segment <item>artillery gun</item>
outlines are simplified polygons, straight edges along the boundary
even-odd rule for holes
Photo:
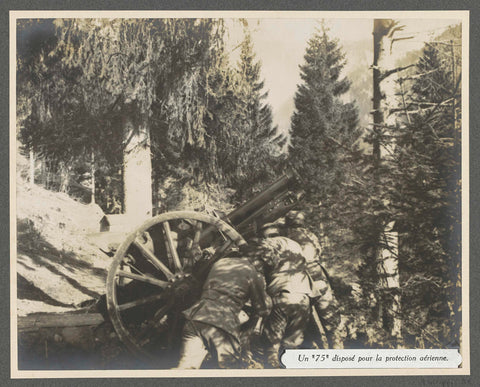
[[[284,215],[298,204],[299,195],[294,194],[298,185],[298,180],[294,172],[288,172],[273,183],[251,200],[223,217],[192,211],[165,212],[148,220],[128,236],[117,250],[108,273],[106,295],[108,315],[120,339],[130,351],[148,364],[168,368],[176,365],[180,345],[183,322],[182,312],[196,302],[200,295],[202,286],[213,263],[237,250],[256,234],[256,230],[263,224],[274,221]]]

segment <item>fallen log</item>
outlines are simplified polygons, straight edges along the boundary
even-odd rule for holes
[[[17,322],[18,332],[25,332],[37,330],[41,328],[79,327],[82,326],[95,326],[101,324],[104,320],[103,316],[99,313],[83,313],[74,312],[70,313],[55,313],[35,314],[24,316],[19,316]]]
[[[18,370],[72,370],[95,369],[124,369],[137,368],[141,366],[124,347],[113,328],[112,324],[105,322],[101,314],[95,311],[77,310],[72,312],[58,313],[41,313],[24,316],[18,316],[17,324],[18,330]]]

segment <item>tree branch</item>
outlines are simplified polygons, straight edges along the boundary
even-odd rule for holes
[[[386,71],[380,75],[380,81],[384,80],[384,79],[393,74],[407,69],[411,67],[415,66],[415,64],[410,64],[410,65],[399,67]]]
[[[435,72],[439,70],[438,68],[436,69],[435,69],[428,71],[424,73],[417,74],[410,76],[406,77],[402,77],[398,79],[398,82],[402,82],[406,80],[410,80],[419,78],[423,76],[428,75]]]
[[[425,122],[427,122],[427,124],[432,116],[433,118],[433,114],[443,103],[444,102],[449,100],[455,96],[457,92],[461,82],[462,76],[461,78],[461,74],[460,74],[456,85],[454,90],[451,95],[453,96],[450,98],[440,102],[434,108],[430,113]]]

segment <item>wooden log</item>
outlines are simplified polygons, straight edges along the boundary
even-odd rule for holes
[[[85,326],[94,326],[104,322],[104,319],[100,313],[50,313],[46,314],[35,314],[24,316],[19,316],[17,322],[18,331],[33,331],[42,328],[68,327]]]

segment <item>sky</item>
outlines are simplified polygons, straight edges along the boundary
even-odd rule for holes
[[[294,109],[294,97],[297,86],[301,81],[299,67],[302,63],[308,41],[320,24],[320,19],[270,18],[263,19],[247,19],[251,30],[255,53],[262,64],[262,76],[265,81],[265,87],[269,92],[268,102],[272,107],[274,124],[278,125],[280,131],[288,131],[290,124],[290,119]],[[373,19],[369,18],[338,18],[324,20],[330,29],[330,35],[339,39],[339,43],[343,46],[348,61],[344,71],[347,75],[357,64],[358,58],[363,58],[362,62],[371,64],[373,60],[373,43],[372,39]],[[391,54],[401,56],[411,50],[417,50],[422,48],[425,41],[442,32],[445,27],[459,22],[459,20],[440,18],[434,19],[399,19],[400,24],[405,26],[404,30],[399,32],[394,36],[403,37],[413,36],[411,39],[399,41]],[[232,60],[236,63],[239,49],[234,49],[241,41],[243,37],[242,27],[240,23],[229,18],[226,23],[230,31],[228,45],[231,51]]]

